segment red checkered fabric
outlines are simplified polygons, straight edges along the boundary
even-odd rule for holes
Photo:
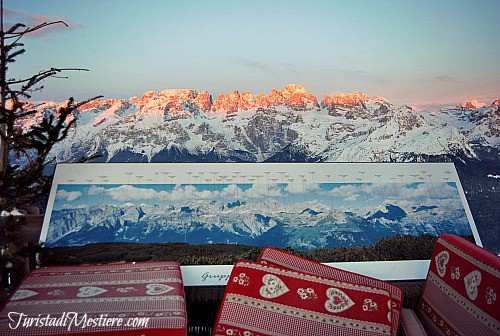
[[[320,263],[271,247],[266,247],[262,251],[258,261],[266,263],[270,265],[275,265],[279,267],[284,267],[301,272],[305,272],[317,275],[334,280],[345,281],[362,285],[376,287],[384,289],[390,294],[392,301],[392,306],[391,310],[392,314],[392,335],[397,335],[398,333],[401,317],[401,313],[403,296],[403,292],[401,288],[394,284],[374,278],[336,268]]]
[[[462,238],[447,233],[439,237],[435,245],[426,281],[419,306],[418,315],[420,320],[429,334],[454,336],[459,335],[500,335],[500,327],[499,320],[500,314],[499,297],[500,258],[494,254]]]
[[[240,261],[234,266],[226,288],[225,295],[215,325],[213,335],[243,335],[247,336],[266,335],[342,335],[346,336],[391,335],[391,311],[392,303],[390,294],[384,289],[328,279],[283,268],[274,267],[260,263]]]
[[[147,335],[187,335],[187,321],[184,288],[179,264],[175,262],[152,262],[150,263],[128,263],[122,264],[41,268],[34,271],[27,276],[6,303],[0,313],[0,335],[38,335]]]

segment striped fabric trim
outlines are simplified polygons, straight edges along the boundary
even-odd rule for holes
[[[499,322],[487,314],[443,281],[433,272],[429,272],[427,280],[426,290],[421,304],[420,311],[443,329],[449,329],[452,335],[456,332],[458,334],[477,334],[486,335],[490,333],[495,336],[500,329]],[[444,307],[447,311],[447,315],[443,316],[439,313]],[[474,317],[472,320],[470,316]]]
[[[343,270],[334,268],[314,261],[308,260],[298,256],[279,250],[272,248],[266,248],[262,253],[260,260],[277,264],[300,272],[308,271],[306,272],[317,274],[323,277],[330,278],[334,277],[338,280],[358,283],[363,280],[366,281],[362,284],[370,287],[369,281],[373,285],[387,290],[395,300],[402,301],[402,290],[397,286],[379,279],[373,278]],[[299,264],[296,266],[291,262]]]
[[[279,315],[280,319],[292,321],[296,319],[315,324],[324,325],[324,327],[317,327],[321,329],[325,328],[331,330],[327,326],[350,330],[346,335],[353,335],[356,331],[369,332],[373,334],[384,335],[390,335],[391,329],[389,326],[385,325],[335,316],[298,308],[291,306],[280,304],[236,294],[228,294],[224,303],[225,308],[219,319],[219,324],[227,324],[234,325],[240,323],[240,327],[246,326],[252,321],[249,319],[242,319],[241,315],[247,312],[251,317],[259,316],[259,320],[254,323],[264,326],[266,325],[264,316],[272,315],[273,316]],[[268,322],[272,327],[273,332],[279,332],[279,328],[275,328],[279,321],[275,318],[270,318]],[[240,307],[231,310],[232,305]],[[237,321],[245,320],[245,325]],[[260,332],[265,332],[267,328],[262,328]],[[300,333],[300,329],[296,332]]]
[[[48,304],[85,303],[94,302],[92,303],[101,302],[132,302],[155,301],[184,301],[183,296],[173,295],[168,296],[144,297],[117,297],[95,298],[73,299],[49,300],[32,300],[12,301],[8,303],[8,307],[22,306],[31,305],[44,305]]]
[[[389,295],[389,293],[384,289],[368,286],[370,285],[363,285],[352,283],[348,283],[333,279],[330,279],[309,274],[301,273],[297,273],[296,271],[286,270],[281,268],[277,268],[265,265],[252,263],[245,263],[244,262],[240,263],[246,267],[260,270],[264,270],[278,274],[285,274],[288,276],[299,279],[305,279],[309,281],[328,285],[335,284],[336,287],[352,289],[365,292],[382,294]]]
[[[443,238],[439,238],[437,242],[441,244],[462,258],[466,260],[470,263],[498,278],[500,278],[500,270],[493,267],[481,261],[460,249],[448,241]]]
[[[160,278],[156,279],[143,279],[127,280],[105,281],[100,281],[76,282],[54,283],[40,283],[36,284],[24,282],[22,286],[23,289],[28,288],[47,288],[68,287],[85,286],[90,285],[94,286],[115,285],[140,284],[168,283],[178,283],[183,284],[182,279],[176,278]]]

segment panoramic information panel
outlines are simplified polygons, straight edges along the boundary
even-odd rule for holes
[[[40,240],[47,247],[64,247],[106,242],[214,244],[285,247],[308,251],[346,247],[360,247],[375,244],[383,238],[398,235],[437,235],[445,233],[474,237],[477,244],[481,243],[454,165],[449,163],[161,163],[114,163],[88,164],[59,164],[56,169]],[[332,265],[367,275],[389,280],[425,278],[429,261],[422,260],[386,261],[354,263],[336,263]],[[186,285],[204,285],[225,284],[231,270],[231,265],[205,265],[201,266],[183,266],[183,275]]]

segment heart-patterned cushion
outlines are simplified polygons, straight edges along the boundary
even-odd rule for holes
[[[443,250],[435,256],[434,261],[435,259],[436,268],[438,273],[440,277],[444,277],[446,273],[446,269],[449,259],[449,252],[445,250]]]
[[[36,269],[26,277],[0,311],[0,336],[15,336],[20,335],[29,336],[94,335],[121,336],[144,335],[158,336],[162,335],[183,336],[187,335],[187,317],[183,284],[180,266],[177,262],[138,262],[101,265],[45,267]],[[135,323],[133,327],[125,325],[128,322]],[[115,322],[119,320],[124,322],[120,325]]]
[[[149,295],[160,295],[165,294],[173,290],[175,288],[173,287],[168,285],[162,284],[148,284],[147,286],[146,284],[147,291],[145,292]]]
[[[82,298],[88,297],[92,297],[97,296],[106,292],[107,292],[107,290],[103,288],[91,286],[87,286],[79,288],[79,292],[75,295],[78,297],[84,297]]]
[[[284,294],[290,290],[288,288],[280,278],[272,274],[265,274],[262,279],[262,281],[264,284],[260,289],[260,294],[262,297],[270,299],[278,297]]]
[[[17,290],[13,296],[12,295],[11,301],[23,300],[24,299],[30,298],[34,296],[38,295],[38,292],[32,290],[20,289],[18,290]]]
[[[269,266],[254,262],[241,261],[234,266],[216,322],[214,335],[257,335],[334,335],[338,334],[377,335],[391,335],[391,298],[388,292],[383,289],[327,279],[311,274],[296,272],[288,269]],[[365,309],[367,301],[371,309]],[[241,281],[243,273],[245,281]]]
[[[426,281],[419,306],[418,316],[428,333],[434,335],[500,335],[500,311],[496,297],[500,290],[500,258],[494,254],[458,236],[443,233],[437,240],[432,257]]]
[[[336,313],[343,312],[351,307],[355,304],[347,294],[337,288],[329,288],[326,293],[328,299],[325,303],[325,307],[329,312]]]
[[[475,300],[477,298],[478,294],[478,287],[481,282],[482,277],[480,272],[478,270],[474,270],[464,277],[465,290],[466,290],[468,296],[471,300]]]
[[[347,282],[384,289],[391,295],[390,318],[392,322],[391,335],[396,336],[399,332],[403,294],[402,289],[396,284],[337,268],[305,258],[299,256],[279,249],[268,246],[261,251],[258,261],[268,265],[320,276],[329,279]],[[303,291],[301,293],[304,298],[308,298],[313,294]],[[371,305],[369,309],[373,309]]]

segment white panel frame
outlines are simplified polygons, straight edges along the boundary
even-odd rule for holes
[[[482,246],[481,241],[455,168],[452,163],[86,163],[84,164],[57,164],[39,242],[45,242],[59,185],[111,184],[142,183],[159,183],[161,178],[180,184],[191,184],[196,182],[193,176],[205,173],[205,176],[215,177],[235,175],[240,179],[239,183],[245,182],[242,176],[253,176],[253,183],[265,183],[272,177],[280,183],[296,184],[299,188],[301,181],[308,180],[312,183],[386,183],[393,181],[407,183],[420,182],[455,182],[472,232],[477,245]],[[386,280],[402,280],[425,279],[430,260],[406,260],[404,261],[388,261],[328,263],[328,265]],[[232,269],[231,265],[204,265],[200,266],[182,266],[184,282],[188,286],[215,285],[225,285]]]

